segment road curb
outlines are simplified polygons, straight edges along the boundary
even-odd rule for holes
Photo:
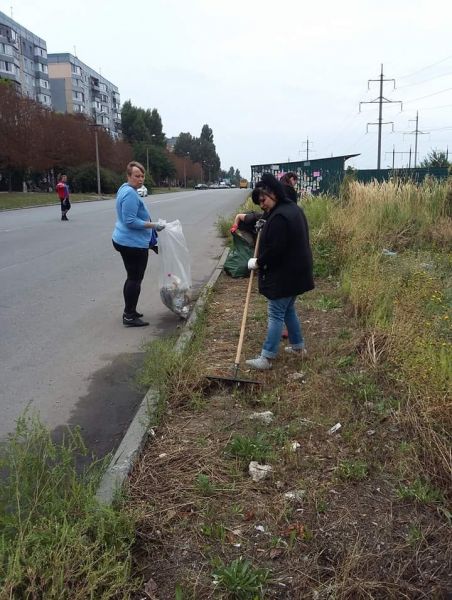
[[[151,387],[144,397],[121,442],[102,477],[95,496],[101,504],[110,505],[120,490],[138,458],[145,443],[149,436],[153,434],[153,430],[149,426],[149,422],[156,413],[159,403],[159,392]],[[229,248],[225,248],[209,280],[204,286],[182,331],[175,345],[175,351],[180,354],[188,345],[193,335],[195,325],[206,304],[210,292],[222,272],[224,263],[229,253]]]

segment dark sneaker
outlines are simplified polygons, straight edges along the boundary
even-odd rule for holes
[[[135,311],[128,316],[131,316],[139,318],[143,317],[143,314],[136,311]],[[123,317],[127,316],[126,313],[123,313]]]
[[[150,322],[143,321],[140,317],[132,316],[128,317],[128,316],[123,315],[123,325],[127,327],[139,327],[148,326]]]

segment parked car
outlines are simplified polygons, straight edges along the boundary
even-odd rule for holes
[[[146,197],[148,194],[148,190],[146,186],[144,185],[143,185],[137,189],[137,193],[142,197]]]
[[[207,185],[203,183],[199,183],[201,184],[197,184],[194,189],[208,189],[208,185]]]

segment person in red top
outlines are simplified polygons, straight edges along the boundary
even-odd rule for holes
[[[64,173],[63,175],[58,175],[58,182],[56,186],[56,191],[60,200],[61,206],[61,221],[68,221],[67,214],[71,207],[69,196],[69,187],[67,184],[67,177]]]

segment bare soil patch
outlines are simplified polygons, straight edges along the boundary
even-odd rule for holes
[[[433,489],[420,489],[416,476],[416,443],[403,416],[403,401],[385,358],[385,342],[360,328],[344,306],[333,281],[318,282],[317,290],[301,298],[298,305],[309,354],[307,360],[284,354],[282,342],[279,356],[270,372],[241,372],[241,376],[259,379],[263,385],[239,388],[208,386],[205,374],[231,375],[248,281],[221,276],[209,304],[203,350],[195,352],[196,376],[191,375],[192,397],[173,395],[161,422],[130,478],[130,504],[141,513],[134,557],[136,570],[148,584],[136,597],[157,599],[258,598],[302,599],[361,598],[448,599],[452,584],[451,539],[443,495]],[[261,591],[237,593],[213,583],[213,573],[220,563],[226,565],[241,557],[257,568],[268,569],[269,575]],[[266,329],[266,301],[253,291],[242,359],[258,356]],[[273,467],[269,478],[253,483],[248,471],[250,459]],[[269,424],[249,417],[254,412],[272,411],[273,419]],[[328,432],[337,422],[342,426],[334,433]]]

